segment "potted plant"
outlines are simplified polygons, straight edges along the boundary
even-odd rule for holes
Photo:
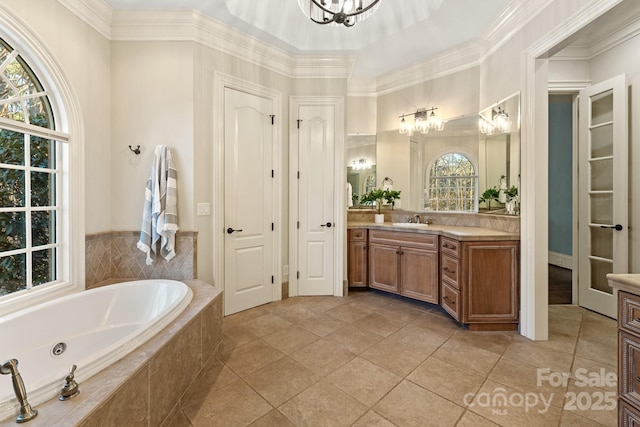
[[[375,203],[378,212],[375,216],[374,221],[377,223],[384,223],[384,215],[380,213],[384,201],[392,205],[392,209],[395,204],[395,200],[400,198],[400,191],[390,190],[385,190],[377,188],[379,189],[374,189],[362,195],[361,199],[361,203],[365,205],[372,205]]]
[[[495,187],[491,187],[493,188],[489,188],[484,191],[479,199],[479,203],[485,203],[485,206],[486,204],[488,210],[491,210],[491,201],[498,201],[499,196],[499,192],[497,188]]]
[[[395,200],[400,199],[400,197],[401,191],[395,190],[385,190],[385,194],[384,197],[386,201],[387,201],[390,205],[391,203],[392,211],[395,205]]]

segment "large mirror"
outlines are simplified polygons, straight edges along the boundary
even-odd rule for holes
[[[520,164],[519,95],[515,94],[478,113],[472,113],[447,120],[443,131],[424,134],[416,133],[412,135],[400,134],[397,129],[378,133],[375,142],[375,166],[378,187],[385,176],[393,179],[393,189],[402,191],[401,198],[395,206],[409,211],[442,210],[466,211],[473,212],[486,210],[487,203],[476,204],[477,199],[488,189],[507,190],[519,189]],[[439,200],[432,180],[427,179],[434,166],[441,163],[443,158],[453,165],[462,168],[466,165],[472,165],[476,175],[473,181],[443,181],[438,184],[438,191],[451,195],[455,193],[456,202]],[[488,122],[495,123],[498,111],[507,114],[511,123],[511,130],[486,129],[480,130],[479,119],[483,117]],[[505,204],[496,200],[490,205],[495,214],[505,210]],[[350,156],[348,147],[348,162],[353,162],[359,156]],[[359,194],[367,189],[359,181]],[[356,175],[352,167],[347,175]],[[466,190],[462,189],[460,183],[467,185]],[[501,193],[500,200],[506,200]]]
[[[375,188],[377,180],[376,175],[376,135],[347,135],[347,146],[346,157],[347,175],[347,206],[352,207],[357,206],[361,195]]]

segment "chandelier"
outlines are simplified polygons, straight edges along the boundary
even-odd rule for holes
[[[375,12],[379,5],[379,0],[298,0],[299,5],[306,16],[314,22],[320,24],[338,25],[342,24],[347,27],[352,27],[355,23],[365,19]]]
[[[403,114],[398,118],[401,118],[399,129],[399,134],[407,134],[411,135],[415,132],[419,132],[425,134],[431,130],[436,131],[440,131],[444,130],[445,121],[440,118],[441,117],[436,116],[434,111],[438,109],[436,106],[429,109],[419,109],[414,113]],[[408,116],[414,116],[414,122],[412,123],[407,122],[405,118]]]

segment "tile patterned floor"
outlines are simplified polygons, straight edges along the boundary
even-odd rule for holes
[[[569,306],[549,306],[550,340],[536,343],[511,332],[468,332],[436,307],[372,291],[352,293],[348,298],[308,297],[291,298],[226,317],[223,322],[224,338],[218,357],[210,361],[203,375],[182,399],[180,409],[168,424],[172,426],[469,426],[617,426],[617,409],[612,403],[617,397],[615,381],[605,381],[601,373],[617,373],[617,334],[615,321],[580,308]]]

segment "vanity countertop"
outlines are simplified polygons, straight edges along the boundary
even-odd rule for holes
[[[383,223],[365,222],[352,222],[347,223],[347,229],[364,228],[369,229],[419,233],[440,235],[462,241],[480,241],[484,240],[488,241],[505,240],[520,240],[520,235],[516,233],[512,233],[485,228],[477,227],[430,224],[406,224],[408,225],[387,222]]]
[[[611,273],[606,276],[610,285],[615,289],[622,290],[633,294],[640,295],[640,274],[621,274]]]

